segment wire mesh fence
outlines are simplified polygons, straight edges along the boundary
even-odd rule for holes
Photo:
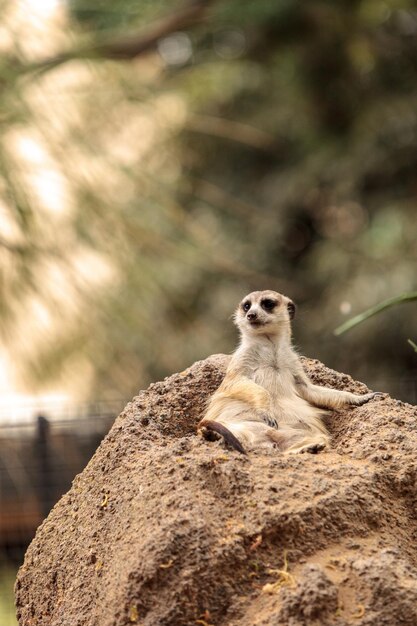
[[[74,477],[82,470],[126,403],[118,399],[112,403],[98,403],[61,407],[53,413],[37,413],[31,420],[16,421],[12,414],[10,421],[3,411],[0,424],[0,626],[17,626],[14,612],[13,585],[17,569],[22,562],[25,551],[39,525],[62,495],[68,490]]]

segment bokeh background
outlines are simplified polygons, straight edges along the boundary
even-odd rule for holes
[[[395,306],[337,338],[332,331],[347,319],[382,300],[417,289],[417,3],[397,0],[256,0],[197,0],[193,2],[158,0],[0,0],[0,380],[0,624],[14,624],[11,594],[14,572],[39,521],[86,462],[122,404],[150,382],[180,370],[214,352],[232,352],[237,337],[229,316],[240,299],[252,289],[273,288],[293,298],[299,304],[293,334],[300,351],[406,401],[417,402],[417,355],[407,340],[417,341],[416,302]]]

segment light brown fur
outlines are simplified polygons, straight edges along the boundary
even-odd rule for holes
[[[276,447],[287,453],[317,452],[329,444],[330,438],[322,419],[329,409],[338,409],[348,405],[361,405],[379,394],[373,393],[360,395],[319,386],[312,383],[304,371],[298,356],[291,344],[291,322],[295,309],[293,302],[285,296],[273,291],[258,291],[250,294],[243,299],[236,311],[234,320],[241,333],[241,342],[233,355],[222,384],[211,398],[205,414],[199,425],[199,431],[203,433],[209,425],[220,424],[228,429],[244,447]]]

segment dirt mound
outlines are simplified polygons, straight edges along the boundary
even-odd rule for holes
[[[40,528],[26,555],[16,583],[17,610],[20,626],[125,626],[129,624],[176,626],[199,624],[203,626],[306,625],[415,626],[417,622],[417,408],[387,397],[329,416],[329,427],[333,436],[333,450],[316,455],[283,456],[276,452],[261,451],[245,456],[225,448],[222,442],[209,443],[193,434],[208,395],[214,391],[223,377],[228,357],[219,355],[198,363],[139,394],[122,413],[82,474],[75,479],[71,490],[63,497]],[[306,358],[304,367],[316,383],[363,393],[367,387]]]

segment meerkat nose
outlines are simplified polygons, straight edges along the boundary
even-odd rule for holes
[[[254,312],[252,312],[247,314],[247,319],[250,321],[256,320],[257,318],[257,314]]]

